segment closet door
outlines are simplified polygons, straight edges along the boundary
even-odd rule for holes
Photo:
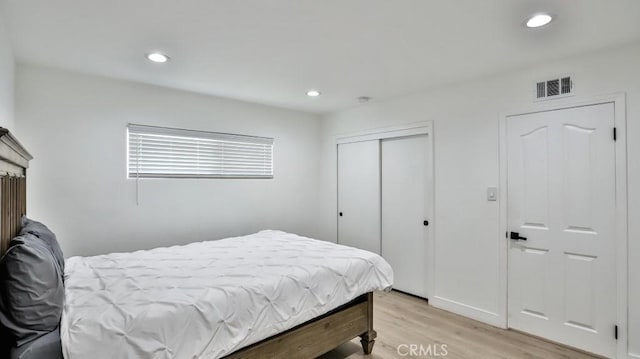
[[[338,144],[338,243],[367,250],[379,254],[380,250],[380,142],[377,140]]]
[[[381,249],[382,255],[390,264],[394,271],[394,288],[417,296],[426,297],[426,272],[427,250],[426,242],[427,228],[424,221],[427,220],[425,205],[426,201],[425,192],[427,179],[426,174],[428,146],[427,135],[383,139],[381,143],[381,193],[382,240]]]

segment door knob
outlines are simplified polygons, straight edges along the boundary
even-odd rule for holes
[[[424,220],[423,223],[424,226],[428,226],[429,225],[429,221],[428,220]]]
[[[343,216],[343,212],[339,212],[339,216],[343,217],[341,216]]]
[[[519,232],[510,232],[510,239],[513,240],[527,240],[527,238],[525,237],[520,236]]]

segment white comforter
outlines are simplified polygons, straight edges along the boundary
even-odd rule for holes
[[[66,359],[101,359],[218,358],[319,316],[365,293],[391,287],[394,273],[388,263],[378,255],[366,251],[277,231],[263,231],[252,235],[130,253],[120,253],[91,257],[72,257],[67,260],[65,273],[66,301],[61,324],[63,353]]]

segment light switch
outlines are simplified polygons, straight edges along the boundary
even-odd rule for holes
[[[495,187],[491,187],[487,188],[487,201],[497,201],[497,188]]]

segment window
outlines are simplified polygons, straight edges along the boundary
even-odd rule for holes
[[[273,178],[273,138],[258,137],[241,135],[138,125],[130,124],[128,128],[128,178]]]

